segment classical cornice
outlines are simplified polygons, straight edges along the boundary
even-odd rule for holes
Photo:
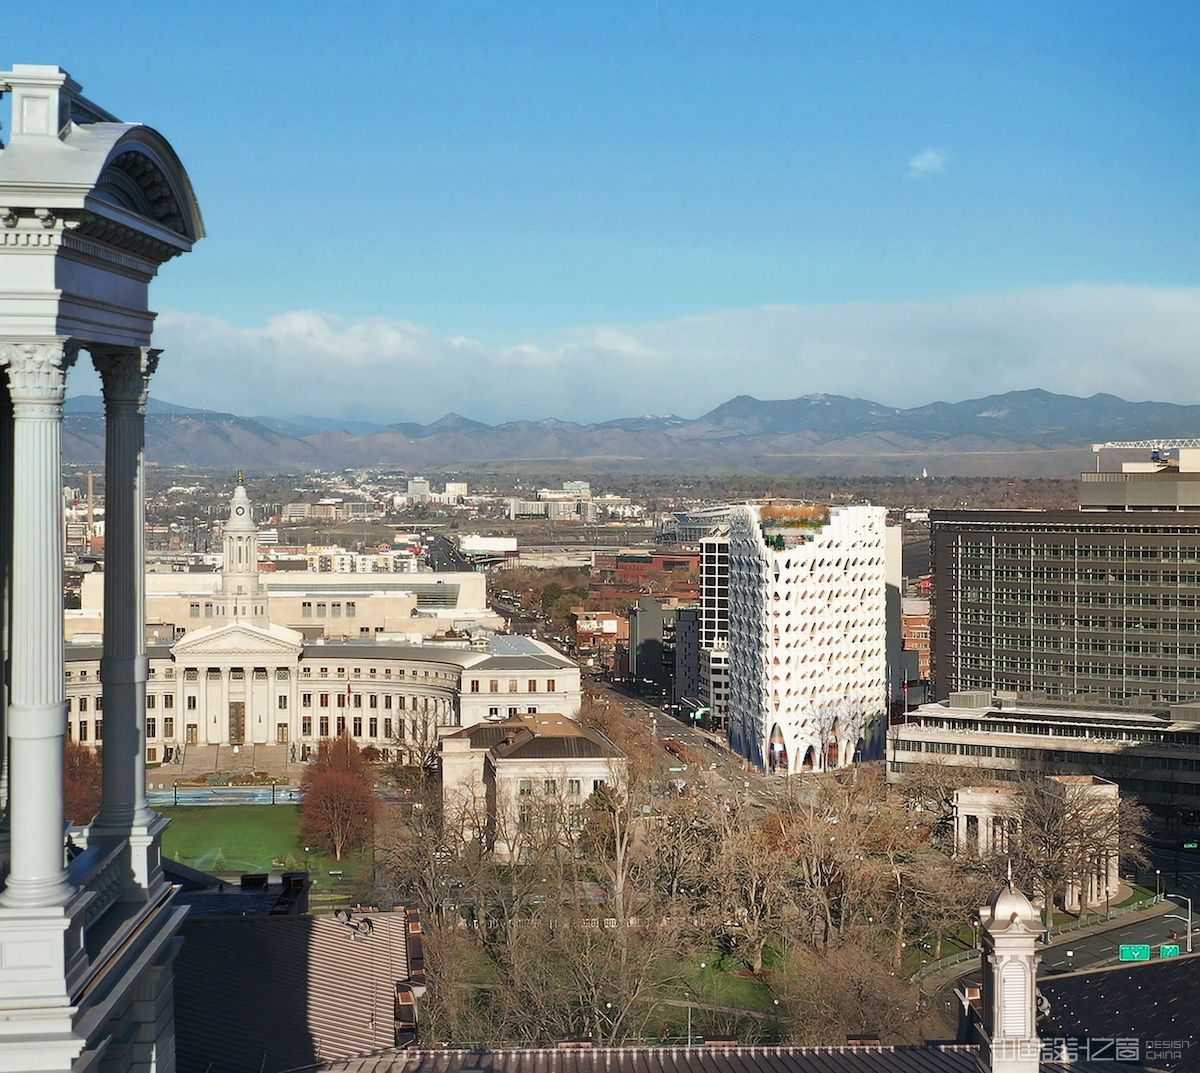
[[[16,249],[62,249],[118,267],[152,276],[161,264],[183,252],[180,248],[128,225],[93,212],[82,210],[65,210],[61,212],[40,208],[7,205],[0,207],[0,247]]]

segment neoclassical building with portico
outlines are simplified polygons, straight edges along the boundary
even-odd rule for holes
[[[440,732],[486,721],[549,712],[574,717],[580,708],[581,686],[579,667],[546,644],[529,638],[484,633],[475,639],[419,644],[310,640],[299,631],[271,622],[271,600],[258,571],[257,535],[246,490],[239,477],[223,529],[224,564],[213,590],[213,616],[171,645],[149,645],[146,696],[146,760],[150,763],[175,762],[191,751],[229,746],[257,746],[255,755],[266,764],[302,755],[320,739],[345,732],[389,757],[416,759],[429,754]],[[67,645],[68,734],[83,744],[104,743],[106,698],[99,674],[100,651],[93,645]]]

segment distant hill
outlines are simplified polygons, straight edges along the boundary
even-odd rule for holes
[[[529,469],[573,466],[591,471],[876,474],[930,473],[963,475],[1066,476],[1088,466],[1091,442],[1200,434],[1200,406],[1155,402],[1129,402],[1105,393],[1082,398],[1033,389],[956,402],[902,409],[867,400],[820,393],[781,401],[738,396],[697,418],[642,416],[585,424],[550,418],[489,425],[452,413],[428,424],[404,422],[389,425],[306,416],[248,418],[151,399],[147,421],[147,456],[157,463],[242,467],[276,471],[385,465],[414,470],[466,465]],[[97,395],[67,399],[65,451],[69,462],[99,462],[104,457],[103,404]]]

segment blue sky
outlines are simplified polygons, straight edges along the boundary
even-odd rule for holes
[[[446,358],[466,355],[480,370],[479,395],[452,406],[486,419],[521,416],[604,417],[639,411],[696,413],[739,391],[770,398],[821,390],[870,395],[901,404],[1014,386],[1066,387],[1097,342],[1081,323],[991,348],[1025,302],[1062,292],[1075,309],[1081,285],[1106,312],[1118,292],[1132,301],[1127,346],[1152,329],[1163,300],[1183,319],[1179,338],[1151,340],[1129,360],[1174,360],[1196,317],[1199,145],[1196,133],[1200,7],[1192,3],[686,3],[681,0],[286,4],[244,3],[56,5],[69,34],[47,34],[46,9],[26,4],[5,13],[4,59],[62,64],[108,109],[159,127],[178,148],[199,195],[210,235],[190,257],[166,266],[153,292],[165,337],[191,366],[233,351],[231,368],[258,361],[265,386],[293,359],[310,394],[258,406],[267,413],[318,407],[384,418],[435,418],[463,389],[443,384]],[[248,412],[237,379],[192,375],[181,365],[161,374],[163,396]],[[1118,354],[1078,389],[1153,393],[1159,372],[1132,381]],[[347,365],[396,379],[396,398],[357,399],[335,372]],[[917,348],[889,347],[886,324],[925,311]],[[717,317],[725,348],[697,359],[696,326]],[[874,343],[858,337],[850,307],[880,319]],[[629,374],[623,391],[595,377],[594,363]],[[916,362],[893,383],[872,368]],[[953,370],[980,357],[983,367],[959,384]],[[999,301],[992,320],[962,316]],[[679,377],[678,362],[691,360],[700,376]],[[812,332],[841,313],[844,327]]]

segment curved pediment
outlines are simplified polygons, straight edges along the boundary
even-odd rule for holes
[[[176,659],[202,656],[206,658],[230,656],[247,657],[289,657],[298,659],[303,646],[303,636],[299,632],[274,624],[263,627],[240,621],[202,628],[189,633],[172,647],[172,654]]]
[[[194,242],[204,236],[204,226],[190,180],[169,143],[149,127],[133,126],[113,147],[95,183],[92,197],[126,209]]]

